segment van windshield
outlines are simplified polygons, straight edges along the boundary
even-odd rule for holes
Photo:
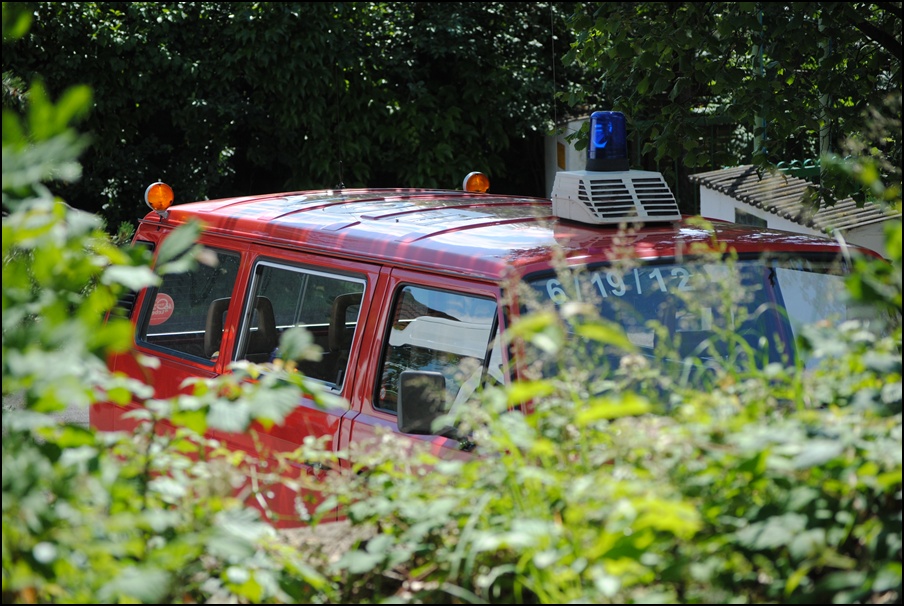
[[[743,350],[753,352],[758,364],[773,362],[792,363],[796,361],[794,344],[804,326],[824,322],[835,324],[854,317],[844,282],[845,266],[831,259],[795,257],[739,260],[683,260],[679,262],[619,267],[615,265],[593,266],[573,271],[567,275],[552,273],[532,277],[528,282],[537,300],[522,307],[522,313],[529,313],[532,304],[561,306],[570,301],[591,302],[602,318],[616,323],[622,327],[631,343],[642,353],[652,356],[657,348],[665,346],[664,357],[672,359],[689,357],[710,358],[729,355],[732,351]]]

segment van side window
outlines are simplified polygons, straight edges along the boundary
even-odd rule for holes
[[[237,359],[245,359],[256,362],[266,362],[275,359],[280,335],[289,328],[302,327],[310,332],[323,353],[321,361],[298,361],[297,369],[308,377],[324,381],[336,388],[340,388],[345,379],[350,351],[357,326],[365,283],[363,279],[269,262],[258,262],[253,273],[250,304],[246,305],[239,342]]]
[[[447,409],[466,400],[490,378],[502,383],[501,351],[496,336],[496,300],[458,293],[407,286],[398,293],[393,312],[393,319],[381,363],[380,381],[375,407],[396,412],[400,373],[406,370],[438,371],[444,374],[447,394]],[[490,360],[489,374],[486,366]]]
[[[192,270],[182,273],[165,275],[161,284],[144,303],[143,317],[135,340],[155,348],[200,358],[212,366],[215,360],[205,353],[205,331],[208,311],[213,300],[231,296],[239,270],[239,254],[215,249],[218,262],[215,266],[200,264]]]
[[[160,286],[145,301],[141,326],[136,337],[138,342],[203,359],[212,365],[215,360],[206,350],[205,337],[209,311],[213,301],[231,296],[239,268],[240,256],[236,253],[213,249],[219,262],[214,266],[199,263],[192,271],[164,275]]]

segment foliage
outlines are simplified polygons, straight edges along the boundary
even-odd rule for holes
[[[178,201],[297,189],[368,186],[457,188],[466,174],[477,169],[490,175],[496,187],[540,195],[544,190],[540,134],[547,130],[553,100],[552,27],[558,37],[569,35],[561,23],[570,4],[471,3],[77,2],[37,2],[31,32],[13,45],[4,41],[3,71],[27,80],[39,73],[53,95],[76,84],[89,84],[97,100],[83,126],[95,143],[82,159],[86,175],[77,183],[57,183],[58,192],[75,207],[101,213],[112,227],[143,214],[141,194],[150,182],[162,179],[174,187]],[[556,79],[564,79],[567,71],[559,65]],[[508,160],[513,151],[520,159],[516,166]]]
[[[883,131],[883,139],[870,139],[893,166],[901,166],[900,106],[886,108],[886,97],[901,90],[901,3],[822,2],[818,3],[687,2],[669,3],[633,3],[587,3],[579,5],[569,23],[577,36],[564,62],[579,64],[596,79],[579,90],[572,102],[624,112],[642,147],[638,152],[656,163],[676,162],[679,173],[695,172],[695,168],[729,166],[752,161],[763,169],[794,160],[816,159],[839,152],[848,137],[868,134],[877,114],[895,110],[899,128]],[[838,191],[839,182],[826,182],[828,193],[842,198],[851,192]],[[884,177],[887,182],[900,182],[900,170]],[[714,146],[710,144],[714,130],[720,130],[723,138]]]
[[[473,169],[490,174],[494,191],[537,196],[546,192],[542,139],[550,124],[600,108],[624,111],[635,139],[633,166],[663,171],[686,212],[695,212],[689,173],[752,161],[762,167],[842,153],[842,143],[854,134],[868,134],[876,115],[900,116],[900,107],[885,106],[887,95],[900,90],[901,22],[899,5],[859,3],[379,3],[37,2],[32,4],[33,28],[19,43],[4,42],[4,107],[18,107],[27,92],[20,83],[39,73],[53,96],[76,84],[90,84],[98,100],[84,124],[96,143],[82,159],[87,173],[80,182],[56,184],[56,188],[74,207],[101,213],[112,228],[143,213],[141,194],[148,183],[162,178],[175,187],[178,201],[340,185],[454,187]],[[893,166],[901,166],[900,126],[865,140]],[[828,169],[821,174],[822,200],[829,201],[851,194],[866,196]],[[900,184],[900,171],[882,178]]]

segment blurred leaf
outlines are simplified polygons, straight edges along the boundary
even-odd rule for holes
[[[637,416],[651,412],[652,407],[649,401],[638,395],[630,392],[622,395],[620,399],[609,397],[591,399],[586,406],[575,416],[575,423],[579,426],[585,426],[600,420],[609,420],[629,416]]]
[[[32,19],[32,15],[27,4],[14,2],[4,2],[2,6],[3,14],[3,39],[4,43],[11,40],[22,38],[28,31],[31,25]]]
[[[512,404],[522,404],[536,398],[548,395],[553,392],[553,388],[548,382],[542,381],[516,381],[508,391],[508,401]]]
[[[154,567],[131,567],[123,570],[101,588],[97,597],[104,602],[113,602],[120,603],[134,601],[141,603],[157,604],[162,603],[170,591],[171,575],[164,570]]]
[[[322,349],[314,343],[313,335],[309,331],[302,327],[293,327],[281,333],[279,347],[279,357],[284,360],[303,360],[320,361],[322,358]]]
[[[190,263],[186,266],[177,262],[181,257],[183,262],[195,263],[194,259],[183,256],[194,247],[201,232],[201,225],[196,221],[190,221],[178,227],[170,232],[161,245],[157,255],[157,273],[161,275],[183,271],[191,267]]]
[[[352,574],[364,574],[375,568],[378,564],[382,562],[385,556],[382,554],[357,550],[343,554],[341,562],[343,568],[348,570]]]
[[[203,410],[188,410],[182,409],[173,413],[172,418],[173,423],[179,426],[189,429],[199,435],[204,435],[207,429],[207,412]]]
[[[803,451],[794,457],[792,464],[796,469],[805,469],[820,466],[837,457],[843,452],[844,448],[843,444],[833,440],[810,440],[806,445]]]
[[[120,284],[133,291],[137,291],[145,287],[159,284],[160,280],[159,276],[152,271],[149,267],[132,267],[117,265],[105,268],[102,278],[102,283],[107,284]]]
[[[902,583],[902,566],[900,562],[888,562],[879,570],[873,583],[873,590],[880,593],[895,590],[900,591]]]
[[[739,542],[743,545],[752,549],[769,549],[788,545],[801,532],[806,528],[807,518],[801,514],[793,513],[788,513],[780,515],[773,516],[761,522],[754,522],[736,532]]]
[[[216,429],[221,431],[237,433],[244,432],[249,426],[253,419],[248,404],[241,402],[234,402],[221,399],[217,399],[211,404],[208,422],[211,429]]]
[[[619,326],[615,326],[600,322],[578,324],[575,328],[575,334],[603,343],[613,345],[627,352],[634,352],[638,349],[628,338],[623,329]]]

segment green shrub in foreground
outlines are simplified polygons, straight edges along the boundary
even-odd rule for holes
[[[436,462],[425,453],[420,461],[400,462],[391,439],[383,458],[361,463],[366,472],[333,487],[354,524],[370,527],[375,534],[360,550],[348,552],[336,566],[346,600],[395,595],[416,603],[449,601],[517,603],[624,602],[895,602],[901,592],[901,416],[899,347],[888,339],[857,343],[859,335],[843,333],[852,359],[863,358],[865,349],[885,363],[853,375],[836,376],[838,392],[853,382],[874,385],[874,400],[860,394],[855,405],[750,400],[770,391],[753,383],[800,379],[764,375],[708,393],[686,392],[672,413],[618,416],[650,403],[633,395],[615,395],[590,403],[548,397],[532,415],[490,416],[478,441],[484,451],[492,442],[499,455],[464,463]],[[822,393],[832,389],[820,375]]]

